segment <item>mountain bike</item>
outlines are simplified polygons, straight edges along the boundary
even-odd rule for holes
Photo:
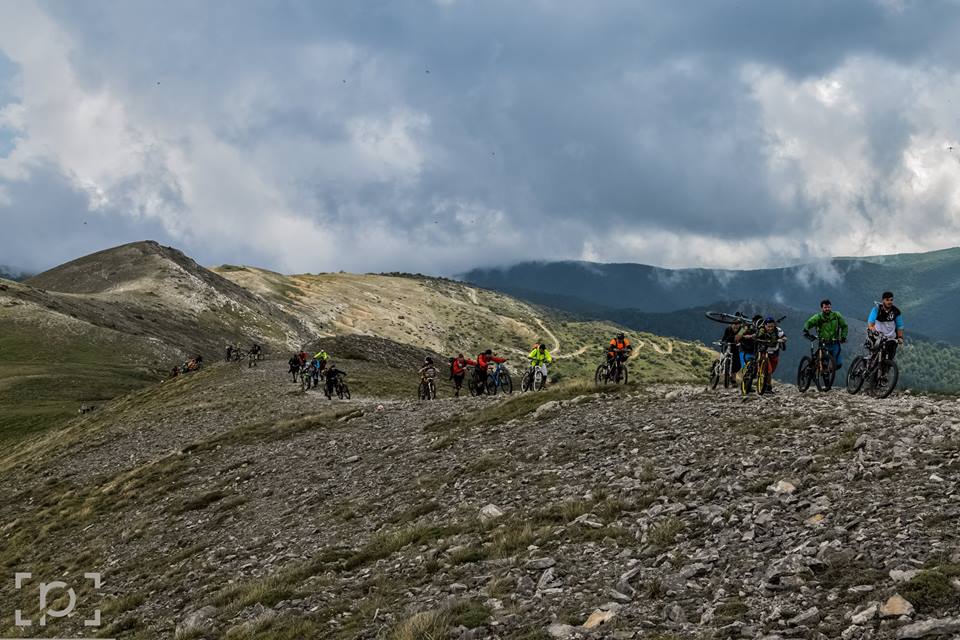
[[[244,350],[240,349],[234,349],[231,355],[231,361],[239,363],[244,359],[248,357],[248,353]]]
[[[546,382],[540,367],[531,365],[521,379],[521,392],[532,391],[539,391],[543,389]]]
[[[899,378],[899,369],[897,364],[888,356],[886,344],[896,339],[877,334],[874,338],[869,336],[864,346],[868,351],[868,356],[859,355],[853,360],[847,373],[847,391],[852,394],[858,394],[866,383],[868,394],[881,398],[886,398],[892,393],[896,386]]]
[[[724,387],[727,388],[734,382],[733,371],[733,363],[732,344],[728,342],[721,342],[720,341],[712,343],[721,348],[721,357],[712,363],[710,377],[710,388],[716,389],[722,378]]]
[[[726,312],[708,311],[704,313],[708,319],[725,324],[731,324],[738,321],[745,322],[749,322],[749,320],[741,313],[739,311],[734,314],[724,313]]]
[[[418,400],[431,400],[436,398],[436,386],[434,377],[432,376],[421,375],[420,382],[418,388]]]
[[[509,373],[503,363],[497,363],[493,372],[487,376],[486,385],[486,390],[489,395],[495,395],[499,391],[508,394],[512,394],[512,381]]]
[[[248,368],[256,367],[258,362],[261,358],[259,353],[248,352]]]
[[[310,390],[311,386],[316,387],[316,382],[313,376],[312,368],[304,364],[299,371],[299,379],[302,391]]]
[[[811,355],[802,357],[798,367],[797,380],[797,387],[801,393],[806,391],[809,387],[811,382],[815,382],[818,390],[822,392],[830,391],[834,383],[837,369],[836,359],[828,347],[840,343],[836,340],[825,340],[811,336]],[[816,340],[816,347],[812,344]]]
[[[762,394],[769,377],[769,355],[768,348],[777,345],[778,340],[765,340],[754,338],[756,346],[756,354],[751,360],[747,361],[742,371],[742,377],[740,386],[742,395],[746,396],[754,387],[758,394]]]
[[[350,392],[346,382],[342,379],[348,374],[338,371],[331,380],[329,376],[324,386],[324,389],[327,399],[332,399],[332,395],[334,391],[339,399],[350,399]]]
[[[624,362],[625,356],[624,352],[618,352],[612,360],[606,358],[603,363],[597,367],[595,374],[595,383],[597,386],[610,383],[619,384],[627,384],[629,376],[628,368]]]

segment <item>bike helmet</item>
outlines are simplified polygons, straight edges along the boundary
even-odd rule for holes
[[[430,358],[429,356],[425,358],[424,363],[425,364],[433,364],[433,360],[431,356]]]
[[[617,339],[625,339],[625,335],[623,332],[619,332],[616,336]]]
[[[492,355],[492,349],[488,349],[483,353],[486,355]]]
[[[775,319],[771,316],[767,316],[764,320],[765,323],[775,323]]]

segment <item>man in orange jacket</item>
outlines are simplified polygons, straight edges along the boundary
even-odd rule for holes
[[[451,376],[455,386],[455,397],[458,397],[466,374],[466,366],[476,366],[476,362],[470,359],[466,359],[461,352],[457,357],[452,359],[450,364]]]
[[[506,360],[493,355],[492,349],[488,349],[477,356],[476,364],[478,395],[486,391],[487,370],[491,363],[504,363]]]
[[[608,364],[612,364],[616,358],[620,358],[622,362],[626,358],[632,350],[632,346],[629,340],[625,338],[624,333],[620,332],[610,342],[607,354],[608,360]]]

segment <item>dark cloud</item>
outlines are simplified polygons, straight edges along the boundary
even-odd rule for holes
[[[117,217],[118,228],[156,232],[197,251],[202,260],[263,261],[265,266],[298,269],[413,269],[451,273],[491,259],[588,258],[728,266],[799,258],[811,254],[889,248],[890,218],[909,206],[925,219],[956,206],[943,168],[926,169],[936,162],[932,139],[950,137],[949,122],[928,126],[923,120],[941,97],[936,82],[950,82],[960,4],[942,1],[874,0],[787,2],[708,0],[694,4],[673,2],[526,3],[450,1],[232,3],[218,2],[44,2],[41,12],[69,43],[57,54],[68,61],[79,94],[105,110],[105,156],[125,151],[130,160],[88,171],[55,148],[47,159],[72,183],[73,198],[34,193],[28,209],[45,209],[51,218],[88,210],[93,192],[110,202],[97,215]],[[26,186],[5,182],[0,164],[0,184],[18,212]],[[917,171],[941,177],[921,198],[912,193]],[[916,240],[920,248],[960,239],[954,222],[947,233]],[[289,249],[296,238],[326,247],[314,257]],[[365,251],[372,236],[386,243],[375,252]],[[915,105],[922,94],[928,100],[921,118]],[[71,239],[62,243],[72,251],[85,241]],[[43,64],[33,61],[28,73],[41,74]],[[847,218],[867,227],[842,226]]]

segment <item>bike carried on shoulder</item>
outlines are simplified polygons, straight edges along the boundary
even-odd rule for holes
[[[878,398],[887,398],[894,390],[899,379],[899,369],[897,363],[888,356],[887,343],[897,339],[878,334],[869,337],[864,345],[868,352],[867,356],[859,355],[855,358],[848,369],[846,383],[849,394],[857,394],[866,386],[867,393]]]
[[[837,340],[825,340],[810,335],[811,347],[811,355],[802,357],[798,366],[797,381],[798,390],[802,393],[809,389],[811,382],[815,383],[818,391],[823,392],[830,391],[835,381],[837,366],[836,358],[828,347],[841,343]]]
[[[732,343],[726,342],[718,341],[712,343],[721,348],[721,357],[712,363],[710,375],[710,387],[715,390],[722,379],[724,388],[728,388],[734,383]]]

